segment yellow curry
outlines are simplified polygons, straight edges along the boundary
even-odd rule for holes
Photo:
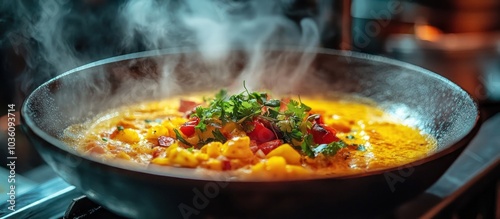
[[[67,135],[66,142],[74,146],[81,153],[99,157],[107,161],[116,159],[129,161],[146,167],[152,165],[191,168],[206,172],[215,171],[219,172],[223,171],[240,178],[280,179],[287,178],[301,178],[326,174],[346,175],[403,165],[424,157],[435,150],[436,142],[433,138],[417,129],[408,126],[376,106],[362,101],[316,98],[300,98],[292,99],[287,97],[274,99],[266,93],[245,91],[238,94],[230,95],[223,89],[210,100],[203,95],[199,95],[138,104],[114,110],[98,116],[89,122],[72,126],[66,130]]]

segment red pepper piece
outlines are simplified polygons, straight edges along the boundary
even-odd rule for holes
[[[231,164],[230,160],[222,160],[222,170],[231,170]]]
[[[180,102],[180,104],[178,110],[179,112],[183,112],[183,113],[191,111],[199,105],[201,105],[193,101],[181,99]]]
[[[246,134],[250,137],[250,139],[254,140],[259,144],[275,139],[276,137],[273,131],[272,131],[264,126],[260,121],[255,120],[251,123],[253,123],[254,129],[250,132]]]
[[[195,126],[199,124],[199,118],[195,117],[194,117],[189,120],[191,121],[189,121],[184,124],[179,128],[180,130],[185,136],[190,137],[194,135],[195,131]]]
[[[315,123],[309,132],[313,135],[314,142],[318,144],[328,144],[335,141],[339,141],[339,137],[336,137],[336,130],[323,124],[319,124]]]
[[[279,146],[283,144],[283,141],[279,139],[277,139],[275,140],[270,141],[260,144],[258,147],[263,153],[267,155],[270,152]]]

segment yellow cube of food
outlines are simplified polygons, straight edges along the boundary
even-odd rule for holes
[[[218,157],[221,153],[220,151],[222,146],[222,143],[220,142],[211,142],[205,145],[201,148],[201,152],[207,154],[209,157],[214,158]]]
[[[232,139],[227,141],[222,147],[222,155],[232,159],[246,159],[251,158],[253,157],[253,153],[250,149],[250,138],[246,136],[244,137],[236,137]]]
[[[149,139],[155,139],[161,136],[169,136],[169,130],[165,127],[161,125],[156,125],[151,127],[150,127],[147,132],[146,137]]]
[[[282,178],[282,177],[286,176],[287,172],[286,167],[287,166],[286,163],[285,159],[282,157],[276,156],[268,159],[266,163],[266,170],[274,177]]]
[[[168,137],[175,137],[175,134],[174,129],[178,129],[181,125],[188,121],[187,119],[180,117],[173,117],[175,118],[170,118],[163,121],[161,125],[168,129]]]
[[[251,167],[252,173],[259,173],[266,170],[265,167],[266,169],[265,164],[265,162],[260,162],[256,164]]]
[[[209,157],[207,154],[199,152],[198,152],[194,153],[194,154],[198,161],[206,161],[210,158]]]
[[[123,151],[121,151],[117,153],[116,156],[116,157],[121,159],[130,160],[131,158],[128,154]]]
[[[221,169],[222,171],[222,162],[220,160],[214,159],[209,159],[208,161],[204,162],[203,167],[207,169],[220,171]]]
[[[151,163],[159,165],[170,165],[169,159],[165,157],[156,157],[158,158],[153,158],[155,159],[151,160]]]
[[[177,147],[175,151],[173,149],[168,155],[169,160],[172,165],[177,165],[185,167],[192,167],[192,168],[196,167],[199,163],[197,159],[194,154],[185,149],[178,147]]]
[[[140,141],[140,137],[137,131],[136,131],[132,129],[126,128],[122,130],[119,130],[115,138],[120,141],[122,141],[131,144],[136,143]]]
[[[178,127],[180,126],[188,121],[188,119],[181,117],[175,117],[167,119],[162,122],[162,125],[166,126],[168,125],[172,125],[174,127]]]
[[[266,157],[269,158],[276,156],[278,156],[283,157],[286,161],[287,164],[300,165],[301,163],[301,156],[293,147],[288,144],[282,144],[282,145],[276,148],[267,154]]]
[[[301,176],[309,176],[311,174],[310,170],[305,168],[305,167],[294,165],[286,165],[286,170],[289,176],[294,176],[292,177]]]
[[[165,150],[165,151],[168,155],[170,151],[175,151],[179,146],[177,142],[174,142],[173,144],[168,147]]]

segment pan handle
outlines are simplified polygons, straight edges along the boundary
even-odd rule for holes
[[[485,179],[489,179],[500,176],[500,137],[498,130],[500,130],[500,112],[498,114],[487,120],[482,126],[477,134],[468,146],[441,178],[421,195],[415,199],[402,205],[395,213],[397,218],[414,218],[418,217],[429,218],[433,218],[437,216],[442,209],[450,205],[452,200],[456,200],[456,198],[468,192],[479,190],[482,184],[486,184]]]

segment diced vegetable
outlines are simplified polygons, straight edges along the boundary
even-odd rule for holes
[[[123,151],[121,151],[117,153],[116,156],[118,158],[124,159],[126,160],[130,160],[131,158],[128,154]]]
[[[300,165],[301,163],[301,155],[293,148],[288,144],[284,144],[269,152],[266,157],[269,158],[277,156],[282,157],[286,160],[287,164]]]
[[[264,126],[261,121],[255,120],[251,123],[254,127],[254,129],[250,132],[247,133],[250,138],[250,139],[255,140],[259,144],[266,142],[267,142],[276,138],[275,134],[269,129]]]
[[[317,144],[328,144],[335,141],[337,141],[340,139],[335,136],[336,132],[334,129],[323,124],[319,124],[315,123],[312,127],[310,131],[310,132],[313,136],[314,142]]]
[[[279,139],[274,140],[270,141],[258,145],[258,149],[262,150],[263,153],[267,155],[270,152],[279,146],[283,144],[283,141]]]
[[[141,140],[140,139],[139,134],[135,130],[127,128],[121,130],[119,130],[115,137],[116,139],[130,144],[136,143]]]
[[[156,139],[160,137],[161,136],[169,136],[169,130],[165,127],[161,125],[157,125],[150,127],[147,132],[146,137],[146,138],[151,139]]]
[[[222,147],[222,155],[228,158],[233,159],[245,159],[252,158],[253,154],[251,150],[250,149],[250,139],[247,137],[237,137],[227,141]]]
[[[266,163],[266,171],[270,173],[275,177],[279,177],[280,178],[286,175],[286,160],[282,157],[276,156],[268,159]]]
[[[188,100],[180,99],[180,102],[178,111],[183,113],[191,111],[195,109],[199,104],[193,101]]]
[[[217,171],[223,170],[222,165],[222,161],[215,159],[210,158],[208,161],[203,164],[203,167],[211,170],[219,170]]]
[[[179,147],[175,147],[175,148],[169,151],[167,155],[169,160],[170,165],[177,165],[185,167],[196,167],[199,163],[198,159],[196,158],[194,154],[185,149]]]
[[[214,158],[215,158],[222,154],[221,153],[220,151],[222,146],[222,143],[218,142],[210,142],[201,148],[201,152],[204,153],[206,153],[209,157]]]
[[[198,125],[199,121],[199,119],[195,117],[189,121],[184,124],[179,128],[180,130],[185,136],[190,137],[194,135],[195,133],[195,126]]]
[[[158,157],[153,159],[152,158],[151,163],[159,165],[170,165],[169,159],[164,157]]]

